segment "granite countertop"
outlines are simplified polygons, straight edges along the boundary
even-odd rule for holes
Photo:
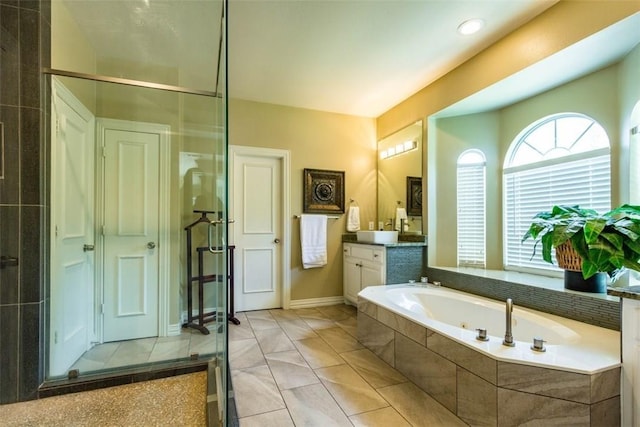
[[[382,244],[378,243],[358,242],[357,238],[355,233],[347,233],[342,235],[342,243],[352,243],[385,247],[409,247],[414,246],[423,247],[427,246],[427,235],[407,234],[400,234],[398,237],[398,243],[388,243]]]
[[[607,287],[607,294],[609,295],[632,299],[640,300],[640,286],[630,286],[628,287],[618,287],[620,288],[612,287]]]

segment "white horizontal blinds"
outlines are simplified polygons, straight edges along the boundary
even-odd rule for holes
[[[485,230],[485,193],[486,167],[484,162],[472,164],[462,164],[464,153],[458,163],[457,172],[457,248],[458,266],[485,268],[485,247],[486,243]]]
[[[582,208],[589,208],[603,213],[609,210],[611,205],[610,157],[608,148],[597,148],[587,151],[578,144],[574,144],[577,154],[571,154],[571,150],[567,150],[565,156],[558,156],[556,152],[551,155],[543,156],[544,160],[531,164],[520,165],[512,168],[506,167],[504,171],[505,253],[505,268],[526,271],[531,269],[547,271],[560,271],[557,266],[544,262],[541,255],[542,248],[539,243],[535,256],[532,260],[534,242],[530,239],[521,244],[522,238],[528,229],[534,216],[540,211],[549,211],[555,205],[578,205]],[[597,123],[589,120],[589,131],[580,133],[584,137],[601,130]],[[594,145],[601,147],[605,144],[600,142]],[[560,145],[561,141],[556,141],[555,146]]]

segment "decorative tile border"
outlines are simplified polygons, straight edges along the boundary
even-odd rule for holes
[[[525,307],[613,330],[620,331],[620,302],[615,300],[595,297],[591,295],[574,292],[550,289],[468,274],[442,269],[427,267],[427,274],[430,281],[439,281],[446,287],[502,301],[512,298],[515,304]]]

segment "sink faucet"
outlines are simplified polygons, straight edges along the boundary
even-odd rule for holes
[[[503,341],[503,345],[512,347],[516,345],[513,340],[512,329],[512,320],[513,302],[511,298],[507,298],[506,303],[506,329],[505,336]]]

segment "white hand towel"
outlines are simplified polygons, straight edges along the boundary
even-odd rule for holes
[[[321,267],[327,264],[327,215],[308,215],[302,214],[300,220],[300,227],[302,256],[303,268],[307,269],[312,268]]]
[[[399,207],[396,209],[395,228],[397,231],[401,231],[401,225],[401,220],[404,220],[405,224],[405,230],[402,230],[402,231],[406,231],[407,225],[407,221],[408,217],[407,216],[406,209],[404,208]]]
[[[347,224],[346,228],[348,232],[355,232],[360,230],[360,222],[359,207],[355,206],[351,206],[348,211],[347,220]]]

